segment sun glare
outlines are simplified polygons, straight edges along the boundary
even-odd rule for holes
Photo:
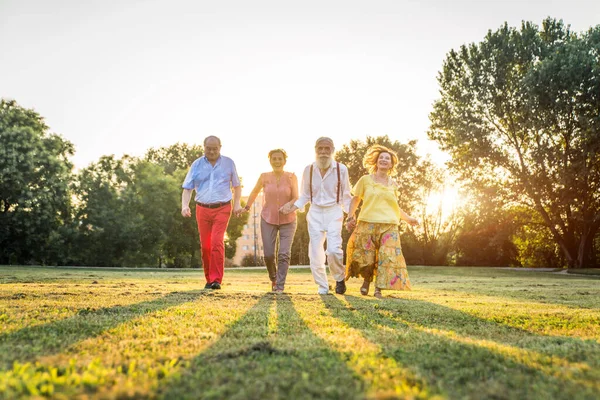
[[[427,198],[426,209],[427,214],[434,214],[438,212],[441,206],[442,217],[443,221],[451,215],[463,204],[464,200],[462,195],[461,195],[456,187],[447,187],[440,191],[431,193]]]

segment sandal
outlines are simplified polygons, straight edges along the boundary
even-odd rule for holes
[[[360,289],[360,291],[361,295],[365,296],[368,295],[370,284],[371,283],[365,280],[362,285]]]
[[[382,299],[383,297],[382,292],[381,294],[381,289],[379,288],[375,288],[374,294],[374,298],[375,297],[379,299]]]

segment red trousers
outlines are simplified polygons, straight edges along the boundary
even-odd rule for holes
[[[196,205],[196,217],[201,245],[202,261],[206,280],[208,283],[217,282],[222,283],[224,268],[225,251],[224,246],[224,237],[231,214],[232,208],[230,204],[222,207],[212,209],[203,207]]]

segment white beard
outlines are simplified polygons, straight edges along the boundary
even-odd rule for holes
[[[324,160],[319,157],[317,157],[316,160],[317,166],[321,169],[327,170],[331,165],[332,163],[332,157],[330,157]]]

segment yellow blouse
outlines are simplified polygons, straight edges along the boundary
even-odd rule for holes
[[[357,220],[360,221],[375,223],[400,224],[400,208],[397,201],[398,197],[397,187],[393,184],[386,186],[376,182],[371,175],[365,175],[361,177],[352,190],[352,194],[361,198],[363,202],[361,210]]]

